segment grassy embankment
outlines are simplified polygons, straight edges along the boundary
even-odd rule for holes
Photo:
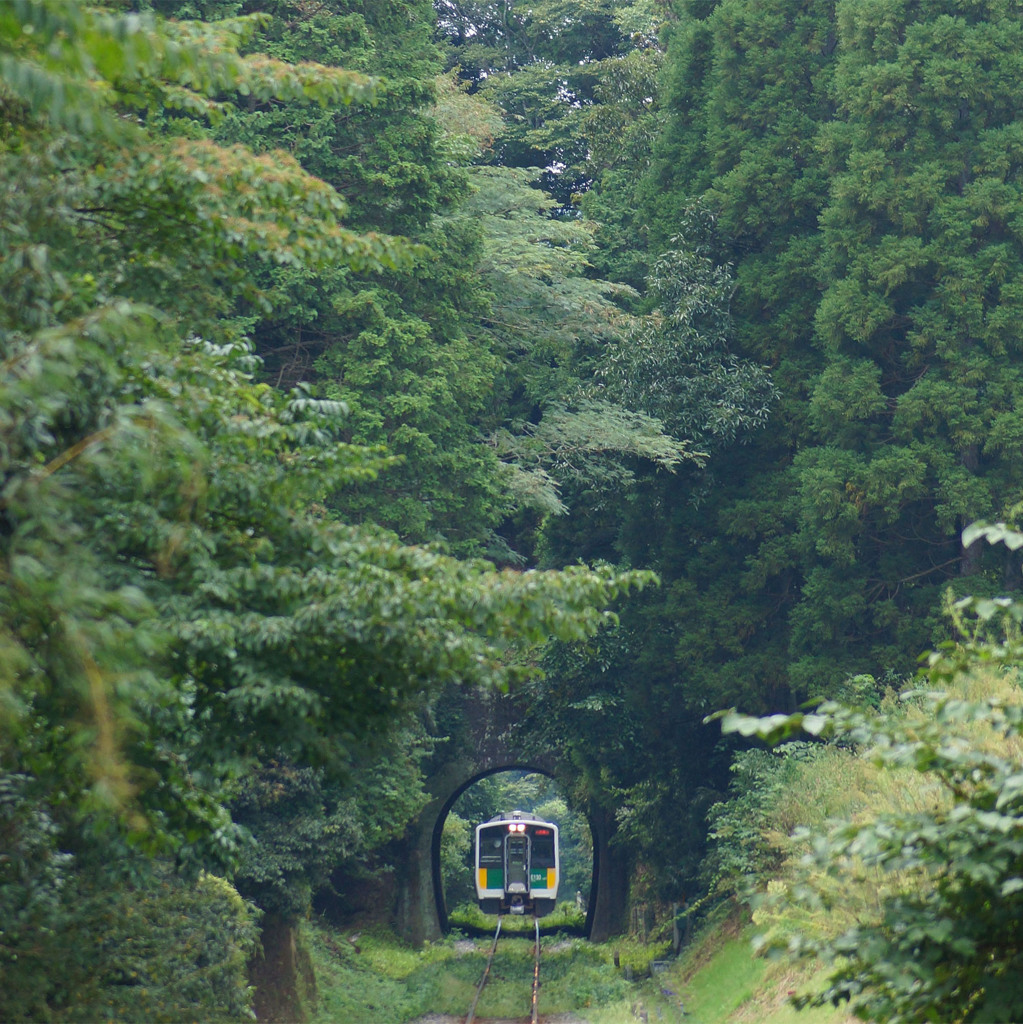
[[[795,929],[823,936],[838,934],[855,921],[878,917],[883,899],[897,888],[921,881],[851,865],[848,874],[832,879],[805,863],[808,839],[791,838],[797,828],[826,829],[831,822],[867,820],[885,814],[947,806],[948,797],[925,773],[879,766],[864,752],[823,746],[810,758],[787,763],[784,787],[777,788],[765,807],[760,830],[773,867],[753,913],[738,899],[718,910],[679,959],[665,963],[665,948],[623,940],[601,946],[555,936],[545,938],[541,1009],[544,1014],[573,1013],[593,1024],[632,1024],[638,1019],[696,1024],[845,1024],[855,1018],[831,1007],[798,1011],[789,1002],[790,994],[811,992],[824,978],[825,965],[768,959],[754,954],[752,941],[758,934],[784,937]],[[315,925],[305,932],[318,977],[319,997],[313,1023],[402,1024],[429,1013],[463,1015],[473,993],[489,940],[449,939],[414,952],[380,931],[359,938],[359,951],[343,937]],[[510,940],[495,965],[489,998],[480,1008],[481,1016],[523,1015],[529,988],[531,945],[527,939]],[[1018,704],[1021,690],[1012,680],[988,672],[957,683],[961,695],[972,698],[994,695]],[[795,908],[778,897],[793,884],[813,884],[831,896],[828,912],[813,913]],[[922,709],[901,703],[891,694],[881,708],[883,714],[904,716],[909,723]],[[1003,743],[997,736],[967,736],[970,743]],[[625,968],[640,981],[627,982]]]

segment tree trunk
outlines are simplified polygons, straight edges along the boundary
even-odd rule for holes
[[[591,806],[589,817],[593,837],[595,877],[589,906],[588,935],[591,941],[602,942],[613,936],[625,933],[628,925],[630,864],[627,852],[611,845],[610,841],[616,829],[613,813],[609,809]]]
[[[299,995],[295,922],[293,918],[268,913],[262,921],[261,936],[262,955],[250,962],[249,969],[250,982],[255,988],[254,1004],[257,1020],[279,1024],[300,1024],[305,1018]]]
[[[960,576],[967,577],[973,575],[980,570],[984,543],[976,541],[968,547],[961,547],[959,570]],[[961,463],[970,473],[978,474],[980,467],[980,456],[978,444],[971,444],[961,452]],[[961,522],[960,531],[967,526],[968,522]]]

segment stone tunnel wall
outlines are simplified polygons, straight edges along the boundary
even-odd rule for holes
[[[558,777],[562,768],[556,750],[541,757],[527,757],[514,740],[514,726],[522,714],[515,698],[498,694],[453,689],[442,702],[444,742],[439,743],[425,782],[430,801],[406,833],[395,872],[396,888],[395,920],[398,932],[415,946],[441,937],[447,924],[440,886],[439,848],[443,819],[459,794],[477,780],[497,771],[523,769]],[[626,854],[610,845],[615,823],[613,809],[593,805],[588,810],[594,850],[594,875],[587,921],[587,935],[596,942],[625,931],[627,925],[629,865]]]

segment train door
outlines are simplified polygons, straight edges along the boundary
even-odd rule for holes
[[[506,842],[506,892],[513,893],[527,893],[529,888],[529,837],[524,833],[509,833]]]

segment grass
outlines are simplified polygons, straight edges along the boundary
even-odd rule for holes
[[[703,940],[687,951],[672,974],[686,1009],[689,1024],[810,1024],[841,1024],[855,1020],[844,1012],[830,1008],[817,1008],[798,1011],[789,1002],[790,994],[813,986],[814,980],[810,970],[785,967],[754,955],[751,943],[757,929],[752,925],[734,917],[711,926]]]
[[[592,1024],[632,1024],[645,1013],[650,1022],[697,1024],[842,1024],[851,1019],[835,1012],[806,1011],[798,1015],[787,1003],[788,990],[804,979],[775,972],[767,961],[754,957],[751,945],[752,928],[731,918],[714,922],[684,956],[650,977],[651,964],[666,963],[665,947],[624,939],[596,945],[577,938],[550,936],[543,939],[540,1009],[543,1015],[574,1014]],[[309,1015],[310,1024],[403,1024],[431,1014],[463,1015],[472,999],[489,947],[489,938],[467,939],[457,935],[415,951],[382,929],[359,935],[357,945],[320,922],[308,922],[301,935],[316,970],[318,998]],[[499,948],[478,1012],[480,1017],[527,1017],[532,973],[532,941],[525,937],[508,937]],[[626,967],[640,981],[626,981]]]
[[[461,930],[473,933],[479,932],[493,934],[496,918],[492,915],[485,915],[476,903],[465,903],[450,911],[449,916],[449,925],[455,930]],[[585,925],[585,914],[572,903],[562,902],[550,914],[540,919],[542,934],[560,930],[582,935]],[[506,915],[502,925],[502,934],[513,934],[534,935],[533,917],[529,916]]]
[[[767,887],[767,898],[753,916],[761,931],[784,942],[794,932],[817,938],[832,938],[856,924],[881,917],[885,900],[897,892],[914,891],[933,883],[927,873],[880,869],[849,857],[842,871],[828,874],[804,860],[811,840],[789,838],[797,826],[824,833],[837,822],[863,823],[894,815],[926,815],[948,810],[952,805],[951,793],[932,776],[909,767],[885,766],[869,756],[869,752],[832,747],[799,767],[798,774],[772,809],[765,837],[781,855],[781,867]],[[1020,702],[1020,689],[1015,677],[989,668],[960,677],[947,687],[951,695],[975,701],[995,697],[1011,705]],[[1023,753],[1019,736],[1006,737],[984,725],[966,724],[961,729],[962,740],[975,748],[1021,760]],[[932,714],[925,704],[903,703],[890,694],[882,705],[883,714],[912,730]],[[794,886],[808,886],[825,896],[831,909],[827,914],[798,905],[785,894]]]
[[[326,926],[311,921],[302,928],[301,941],[308,952],[316,975],[316,995],[314,1007],[308,1008],[310,1024],[333,1024],[340,1020],[355,1024],[402,1024],[429,1010],[430,992],[416,992],[408,980],[431,964],[434,972],[443,960],[442,952],[430,947],[420,952],[409,949],[384,932],[360,935],[355,944]]]
[[[813,841],[807,836],[791,837],[798,827],[822,834],[836,823],[867,823],[888,817],[914,819],[947,811],[952,805],[951,793],[932,774],[882,763],[867,750],[824,748],[814,759],[802,762],[771,809],[763,836],[779,854],[780,865],[762,893],[747,939],[755,933],[785,946],[795,933],[815,940],[831,940],[851,927],[882,918],[887,900],[898,893],[916,893],[933,884],[933,877],[923,870],[884,869],[853,856],[843,859],[840,870],[828,871],[807,855]],[[772,1022],[778,1024],[818,1020],[836,1022],[854,1019],[830,1008],[797,1012],[788,1001],[789,994],[822,992],[830,968],[824,964],[757,961],[752,974],[741,968],[743,957],[730,964],[725,950],[712,957],[712,963],[683,982],[691,987],[692,1024]],[[994,697],[1008,704],[1019,704],[1020,690],[1016,676],[988,667],[958,678],[946,687],[952,696],[978,701]],[[956,738],[949,734],[945,742],[949,746],[960,744],[1018,761],[1023,760],[1023,744],[1018,736],[1006,736],[982,723],[963,723]],[[928,705],[917,701],[901,702],[891,693],[882,704],[882,713],[910,735],[924,727],[933,715]],[[822,902],[816,905],[792,898],[793,892],[817,892]],[[727,984],[716,985],[713,964],[724,964]]]
[[[453,936],[415,951],[382,929],[359,935],[356,944],[319,922],[307,922],[302,929],[302,943],[309,953],[317,978],[317,1001],[309,1013],[310,1024],[335,1024],[340,1020],[356,1024],[403,1024],[430,1013],[464,1015],[475,991],[491,941],[487,938],[469,939]],[[588,1016],[590,1009],[619,1007],[617,1015],[607,1019],[625,1024],[636,987],[612,961],[617,950],[621,962],[644,963],[638,944],[593,945],[581,939],[554,935],[542,939],[541,1010],[544,1014],[578,1012]],[[531,937],[503,937],[477,1014],[482,1017],[520,1017],[528,1014],[532,979],[533,945]],[[653,947],[646,947],[646,963],[660,951]]]
[[[740,914],[720,915],[710,921],[678,960],[669,961],[665,969],[633,986],[626,1000],[609,1003],[584,1015],[591,1024],[633,1024],[638,1018],[665,1024],[848,1024],[853,1024],[854,1018],[832,1008],[798,1011],[788,1002],[791,991],[814,984],[810,973],[783,968],[754,954],[751,942],[756,929]]]

